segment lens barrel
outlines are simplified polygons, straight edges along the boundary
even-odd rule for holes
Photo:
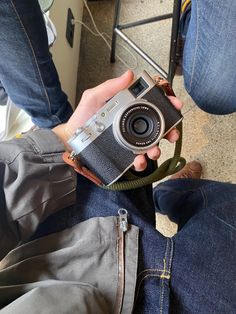
[[[124,147],[135,152],[136,151],[144,151],[158,143],[164,133],[165,125],[164,119],[162,114],[159,109],[155,105],[144,100],[139,99],[127,105],[122,107],[117,113],[114,120],[113,125],[113,133],[117,141]]]

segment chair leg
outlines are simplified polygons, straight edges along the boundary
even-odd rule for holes
[[[119,26],[119,22],[120,12],[121,4],[121,0],[116,0],[115,7],[114,21],[113,25],[112,34],[111,51],[110,62],[113,63],[115,62],[115,58],[116,42],[117,39],[116,28],[120,27]]]
[[[168,81],[172,84],[175,73],[176,67],[176,54],[177,40],[179,27],[179,23],[181,8],[181,0],[174,0],[173,16],[172,21],[171,41],[170,46],[169,68],[168,71]]]
[[[169,63],[168,72],[167,74],[164,70],[160,72],[161,68],[153,62],[153,64],[151,63],[145,58],[147,62],[148,62],[159,72],[166,78],[167,76],[168,81],[172,84],[175,73],[176,65],[176,52],[177,40],[179,25],[180,14],[181,10],[181,6],[182,0],[174,0],[174,3],[172,19],[172,26],[171,35],[170,50]],[[124,25],[120,25],[119,23],[121,4],[121,0],[115,0],[115,7],[114,20],[112,32],[111,53],[110,58],[110,62],[113,63],[115,62],[115,58],[116,44],[118,33],[117,35],[118,32],[120,37],[122,33],[120,28]],[[126,37],[125,35],[122,37]],[[142,55],[141,53],[142,57],[145,57]]]

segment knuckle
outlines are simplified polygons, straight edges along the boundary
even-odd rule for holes
[[[113,81],[113,79],[108,79],[108,81],[107,79],[105,83],[108,84],[112,83]]]
[[[94,95],[93,90],[94,89],[88,89],[84,91],[82,95],[82,100],[84,101],[88,101],[92,99],[93,97],[93,93]]]

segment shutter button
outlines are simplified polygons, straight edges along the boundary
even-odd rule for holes
[[[103,132],[105,128],[105,125],[99,122],[95,122],[96,131],[101,132]]]

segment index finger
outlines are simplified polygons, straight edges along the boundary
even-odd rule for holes
[[[182,102],[176,97],[174,96],[168,96],[168,98],[173,105],[177,110],[181,110],[183,106]]]
[[[72,116],[70,118],[67,124],[67,134],[73,134],[77,128],[81,126],[90,118],[104,105],[107,100],[111,98],[120,91],[128,87],[133,79],[133,72],[129,70],[119,77],[109,80],[91,89],[85,91],[80,102]]]
[[[119,92],[124,89],[128,87],[132,81],[134,76],[132,71],[129,70],[119,77],[108,80],[97,86],[89,90],[89,93],[97,107],[101,106],[108,100],[114,96]],[[82,98],[80,102],[83,102],[87,100]]]

